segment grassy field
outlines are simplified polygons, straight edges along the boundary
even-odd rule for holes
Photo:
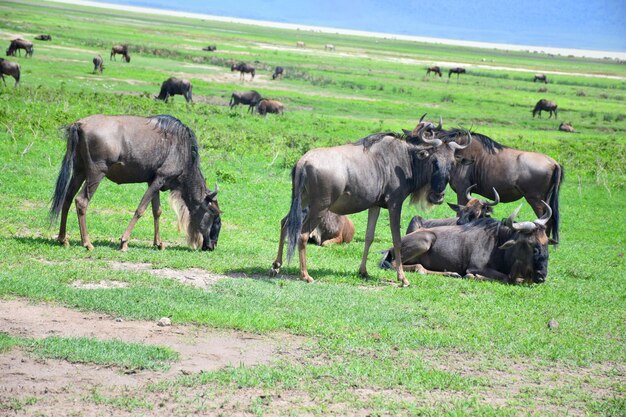
[[[158,378],[158,371],[175,366],[180,357],[173,348],[106,338],[93,334],[38,337],[11,331],[10,310],[0,310],[0,369],[19,370],[19,363],[1,369],[4,359],[20,352],[39,358],[112,367],[122,372],[157,372],[157,378],[134,386],[83,386],[53,402],[43,393],[0,390],[0,412],[30,415],[157,415],[551,415],[626,415],[626,370],[626,66],[613,61],[435,45],[134,14],[51,3],[0,2],[0,39],[7,44],[16,34],[31,40],[39,33],[51,33],[53,42],[35,42],[35,56],[11,58],[22,65],[22,85],[0,87],[0,253],[0,305],[9,300],[59,306],[129,322],[170,317],[176,329],[191,326],[279,338],[297,337],[301,348],[255,367],[235,363],[219,369]],[[310,286],[297,280],[297,261],[283,268],[278,279],[267,278],[277,248],[279,222],[290,206],[290,167],[309,149],[352,142],[373,132],[412,129],[423,112],[434,121],[441,114],[445,126],[472,128],[508,146],[546,153],[564,165],[566,176],[561,192],[561,244],[550,252],[549,277],[544,285],[518,286],[407,274],[412,286],[402,290],[395,285],[395,272],[378,270],[379,251],[391,246],[387,212],[382,213],[368,262],[371,279],[363,280],[357,274],[365,233],[367,213],[352,215],[357,230],[354,243],[327,248],[309,247],[309,272],[318,281]],[[152,220],[148,214],[134,229],[128,253],[117,252],[118,241],[146,188],[143,184],[119,186],[104,180],[92,200],[87,216],[94,252],[81,248],[76,217],[71,210],[68,224],[71,246],[65,249],[56,244],[57,225],[48,225],[49,202],[65,147],[61,128],[78,119],[95,113],[149,115],[170,113],[195,130],[201,147],[201,166],[210,186],[219,181],[223,226],[216,252],[189,251],[170,207],[164,207],[161,231],[167,250],[152,249]],[[262,118],[227,106],[232,91],[254,89],[285,104],[286,114]],[[193,81],[194,105],[186,105],[181,96],[167,104],[153,100],[162,81],[173,75]],[[199,270],[215,279],[208,286],[198,288],[158,275],[165,270],[185,274]],[[466,64],[469,72],[459,78],[425,78],[426,67],[436,62],[446,68]],[[559,104],[559,120],[533,119],[530,110],[541,97]],[[254,81],[241,82],[229,64],[240,61],[253,62],[258,71]],[[108,60],[111,45],[128,42],[132,63]],[[99,52],[105,60],[104,75],[92,74],[92,57]],[[272,82],[270,73],[277,64],[286,68],[286,78]],[[496,217],[506,217],[517,205],[513,203],[496,206]],[[403,212],[403,228],[419,209],[407,204]],[[548,85],[532,82],[533,71],[548,73]],[[425,214],[429,217],[450,216],[445,204]],[[558,132],[559,121],[569,121],[579,133]],[[531,208],[524,204],[520,218],[533,219]],[[334,43],[336,52],[324,52],[324,43]],[[558,329],[547,328],[550,318],[559,321]],[[199,50],[216,43],[216,53]],[[120,285],[79,286],[77,282]],[[445,201],[457,201],[450,189]],[[302,39],[305,49],[294,47]]]

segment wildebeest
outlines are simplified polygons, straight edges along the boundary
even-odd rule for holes
[[[231,67],[231,72],[238,71],[240,72],[240,79],[244,81],[244,76],[247,72],[251,74],[251,80],[253,80],[255,75],[255,68],[251,65],[244,63],[239,63],[237,64],[233,64]]]
[[[400,224],[402,205],[406,198],[412,194],[412,201],[427,204],[441,204],[452,167],[456,150],[464,147],[453,141],[445,141],[435,137],[434,124],[422,123],[423,117],[417,127],[405,137],[390,133],[373,134],[351,144],[311,150],[301,157],[292,170],[292,194],[290,211],[281,222],[278,252],[269,274],[276,275],[282,265],[284,239],[288,236],[288,261],[298,244],[301,278],[309,282],[313,282],[306,265],[306,244],[310,235],[327,211],[342,215],[368,210],[368,221],[364,251],[359,271],[362,276],[367,276],[366,261],[381,207],[389,210],[390,226],[397,258],[397,277],[404,287],[410,284],[404,275],[400,254]]]
[[[469,191],[477,185],[474,184],[466,189],[466,197],[469,201],[464,205],[448,203],[451,209],[457,213],[457,217],[438,219],[425,219],[420,216],[414,216],[410,222],[406,232],[407,235],[421,228],[429,228],[456,224],[459,225],[465,224],[480,218],[491,217],[493,212],[493,207],[498,204],[500,200],[497,191],[493,189],[495,196],[494,202],[472,198]]]
[[[302,41],[297,41],[296,43],[296,47],[301,48],[305,47],[305,43]]]
[[[335,50],[335,46],[332,44],[325,44],[325,50],[335,51],[333,50]]]
[[[181,95],[185,97],[187,103],[192,102],[192,86],[191,82],[185,79],[179,79],[175,77],[170,77],[162,83],[159,95],[154,98],[159,100],[163,100],[167,103],[170,96]]]
[[[26,53],[25,56],[28,57],[33,55],[33,46],[32,42],[24,39],[19,38],[11,41],[10,45],[6,51],[6,56],[15,56],[16,50],[21,57],[21,49],[24,49]]]
[[[233,92],[230,100],[229,105],[231,109],[236,105],[243,104],[249,106],[248,112],[253,113],[254,109],[257,105],[262,99],[261,94],[254,90],[238,92]]]
[[[535,74],[534,77],[533,82],[540,81],[544,82],[546,85],[548,82],[547,78],[545,74]]]
[[[36,36],[35,37],[34,39],[39,40],[46,41],[50,41],[52,40],[51,35],[47,34],[44,34]]]
[[[159,218],[161,214],[159,191],[170,191],[170,199],[178,217],[179,225],[186,229],[188,242],[193,249],[213,250],[217,241],[216,229],[221,223],[215,219],[221,214],[216,197],[219,190],[209,191],[200,169],[198,144],[193,131],[179,120],[169,115],[160,115],[150,117],[93,115],[77,121],[66,128],[67,148],[56,183],[50,214],[50,222],[55,222],[60,212],[61,218],[58,242],[66,246],[70,244],[66,233],[67,215],[73,199],[84,182],[75,202],[79,223],[82,246],[89,250],[94,249],[87,232],[86,213],[88,205],[102,179],[106,177],[118,184],[147,182],[149,186],[120,241],[120,250],[127,250],[131,232],[150,202],[154,219],[154,245],[160,249],[164,247],[159,234]]]
[[[350,243],[354,236],[355,230],[353,222],[348,217],[348,216],[336,214],[330,211],[326,211],[324,215],[322,216],[318,225],[311,233],[308,242],[321,246],[328,246],[333,244]]]
[[[282,103],[275,100],[263,99],[256,105],[257,112],[261,115],[265,116],[269,113],[279,114],[284,112],[284,107]]]
[[[130,62],[131,58],[128,49],[128,45],[124,44],[125,45],[114,45],[111,50],[110,56],[110,60],[111,59],[115,60],[117,54],[119,54],[123,56],[124,60],[128,63]]]
[[[450,78],[452,73],[458,74],[457,75],[457,80],[462,72],[463,74],[467,72],[466,71],[465,68],[459,67],[455,67],[457,68],[450,68],[449,71],[449,80]]]
[[[442,75],[441,68],[438,66],[432,66],[427,68],[427,74],[426,72],[427,77],[431,72],[437,74],[441,77],[442,77]]]
[[[274,80],[280,77],[282,78],[284,74],[284,68],[281,66],[277,66],[275,69],[273,74],[272,75],[272,79]]]
[[[549,118],[551,118],[553,113],[556,120],[557,116],[557,105],[555,102],[549,101],[545,99],[540,99],[537,103],[532,111],[533,119],[538,112],[539,118],[541,118],[541,111],[549,111]]]
[[[562,122],[559,127],[560,132],[561,131],[568,132],[576,132],[576,131],[571,124],[564,122]]]
[[[212,52],[217,50],[217,47],[214,45],[210,45],[206,47],[203,47],[202,50],[204,51],[208,51]]]
[[[6,86],[6,81],[4,75],[12,76],[15,80],[15,88],[19,85],[21,70],[19,63],[6,60],[4,58],[0,58],[0,76],[5,86]]]
[[[101,56],[102,55],[98,55],[94,57],[92,61],[94,65],[93,73],[99,72],[101,75],[103,71],[103,60]]]
[[[460,151],[457,155],[475,161],[470,165],[456,164],[453,168],[450,180],[450,186],[457,194],[457,204],[466,205],[469,199],[464,191],[471,185],[476,184],[474,193],[490,198],[494,198],[493,188],[497,191],[502,202],[511,202],[523,198],[530,204],[537,216],[542,216],[545,211],[541,200],[548,201],[553,214],[547,228],[548,233],[552,235],[554,244],[559,241],[559,196],[560,186],[563,179],[563,168],[553,159],[540,153],[519,150],[503,146],[487,136],[472,132],[473,141],[467,149]],[[463,138],[465,133],[457,129],[453,129],[442,135],[449,137],[453,140]]]
[[[545,281],[548,271],[548,239],[545,231],[551,212],[550,207],[544,202],[546,213],[540,218],[532,222],[514,223],[519,208],[504,222],[486,218],[462,225],[443,226],[430,229],[421,229],[403,237],[401,244],[401,259],[407,265],[407,269],[426,273],[484,279],[492,279],[512,283],[522,280],[528,282],[540,283]],[[381,262],[381,267],[390,268],[395,255],[390,250],[385,253]]]

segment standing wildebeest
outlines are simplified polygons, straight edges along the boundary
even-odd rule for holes
[[[426,75],[428,76],[432,72],[439,75],[441,77],[442,77],[442,73],[440,67],[438,66],[432,66],[427,68],[427,72]]]
[[[110,61],[111,59],[115,60],[116,55],[118,54],[122,55],[126,62],[129,63],[131,59],[131,58],[128,51],[128,46],[124,44],[125,45],[114,45],[111,50],[110,57]]]
[[[103,71],[103,60],[101,56],[102,55],[98,55],[94,57],[92,61],[94,65],[93,73],[99,72],[101,75]]]
[[[325,44],[325,50],[335,51],[335,46],[332,44]]]
[[[459,67],[455,67],[457,68],[453,68],[449,69],[449,80],[450,78],[452,73],[458,74],[457,75],[457,80],[462,72],[464,75],[466,72],[465,68]]]
[[[568,132],[576,132],[576,131],[571,124],[564,122],[562,122],[559,127],[560,132],[561,131]]]
[[[552,234],[554,244],[559,241],[559,196],[560,186],[563,179],[563,169],[555,160],[541,153],[523,151],[506,147],[479,133],[472,133],[473,140],[468,148],[459,152],[459,156],[475,161],[470,165],[455,165],[450,179],[450,186],[457,194],[457,202],[462,205],[467,204],[469,199],[464,191],[471,185],[477,184],[473,192],[488,198],[494,198],[492,190],[496,189],[502,202],[512,202],[524,197],[538,216],[542,216],[545,211],[541,200],[548,201],[553,214],[547,228],[548,234]],[[465,132],[453,129],[444,134],[452,140],[463,137]]]
[[[545,231],[551,212],[550,207],[544,202],[546,212],[544,216],[532,222],[513,223],[519,208],[504,222],[488,218],[480,219],[464,225],[441,226],[430,229],[422,229],[403,237],[401,244],[401,257],[407,266],[407,270],[415,270],[421,273],[426,273],[469,278],[492,279],[513,283],[520,279],[526,282],[540,283],[545,281],[548,271],[548,239]],[[384,268],[391,267],[394,256],[390,248],[383,257],[380,266]]]
[[[548,82],[547,78],[545,74],[535,74],[534,77],[533,82],[540,81],[544,82],[546,85]]]
[[[6,56],[15,56],[16,51],[21,55],[21,49],[24,49],[26,52],[26,57],[33,56],[33,45],[30,41],[19,38],[11,41],[9,47],[6,51]]]
[[[300,48],[304,48],[305,47],[305,43],[302,41],[297,41],[296,43],[296,47]]]
[[[221,214],[216,197],[218,190],[210,191],[207,187],[200,168],[197,140],[192,130],[177,119],[167,114],[149,117],[92,115],[67,126],[67,149],[56,184],[50,216],[53,223],[61,212],[61,220],[58,241],[65,246],[69,245],[66,230],[67,215],[73,199],[81,185],[86,182],[75,201],[78,216],[82,246],[89,250],[93,249],[86,227],[86,213],[88,205],[102,179],[106,177],[118,184],[147,182],[149,185],[130,223],[121,238],[120,249],[127,250],[131,231],[151,202],[154,219],[154,245],[160,249],[164,247],[159,234],[159,218],[161,214],[159,191],[171,190],[170,199],[177,213],[180,225],[186,228],[188,242],[193,249],[214,250],[220,222],[215,219]]]
[[[154,99],[163,100],[167,103],[170,96],[178,95],[182,95],[186,98],[187,103],[192,102],[192,86],[191,82],[185,79],[180,79],[173,77],[171,77],[162,83],[159,95]]]
[[[217,47],[214,45],[209,45],[211,46],[203,47],[202,50],[204,51],[208,51],[212,52],[217,50]]]
[[[537,103],[532,111],[533,119],[538,112],[539,118],[541,118],[541,111],[549,111],[549,118],[551,118],[553,113],[556,120],[557,116],[557,105],[555,102],[549,101],[545,99],[540,99]]]
[[[47,34],[43,34],[35,37],[34,39],[38,40],[47,41],[51,41],[51,35]]]
[[[251,80],[253,80],[255,75],[255,68],[252,66],[248,64],[244,63],[239,63],[237,64],[233,64],[231,67],[231,72],[238,71],[240,72],[240,79],[244,81],[244,76],[247,72],[251,74]]]
[[[451,225],[455,224],[460,225],[465,224],[480,218],[491,217],[493,212],[493,207],[498,204],[500,200],[497,191],[493,189],[495,196],[494,202],[472,198],[469,191],[477,185],[474,184],[466,189],[466,197],[469,201],[464,205],[448,203],[451,209],[457,213],[457,217],[438,219],[425,219],[420,216],[414,216],[407,229],[406,234],[411,233],[421,228],[428,228]]]
[[[242,104],[249,105],[248,112],[253,113],[254,109],[257,105],[262,99],[261,94],[254,90],[249,91],[237,92],[232,93],[229,105],[231,109],[236,105]]]
[[[328,246],[333,244],[350,243],[354,236],[355,230],[353,222],[345,215],[339,215],[327,210],[320,220],[319,224],[311,233],[308,242],[321,246]]]
[[[0,76],[5,86],[6,86],[6,81],[3,75],[8,75],[12,76],[15,80],[15,87],[17,87],[19,83],[20,79],[20,74],[21,72],[19,63],[14,62],[5,60],[4,58],[0,58]]]
[[[300,277],[308,282],[313,282],[306,265],[306,244],[310,235],[327,211],[342,215],[368,210],[368,221],[364,251],[359,271],[362,276],[367,276],[366,262],[381,207],[389,209],[390,224],[397,260],[397,277],[404,287],[409,285],[402,268],[400,253],[400,224],[402,205],[406,198],[412,194],[412,201],[427,204],[441,204],[452,167],[456,150],[464,147],[455,142],[442,140],[435,137],[434,124],[422,123],[423,117],[419,124],[406,138],[390,133],[380,133],[371,135],[351,144],[311,150],[301,157],[292,170],[292,194],[290,212],[282,219],[277,257],[272,265],[270,275],[276,275],[282,265],[283,248],[285,237],[289,236],[288,261],[292,256],[297,243],[299,251]],[[427,133],[432,133],[431,137],[426,137]]]
[[[284,112],[284,107],[282,103],[275,100],[263,99],[256,105],[257,112],[261,115],[265,116],[268,113],[272,113],[279,114]]]
[[[277,66],[275,69],[273,74],[272,75],[272,79],[274,80],[278,78],[278,77],[282,78],[284,74],[284,68],[281,66]]]

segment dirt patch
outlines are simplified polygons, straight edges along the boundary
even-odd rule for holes
[[[180,270],[167,268],[161,269],[154,269],[151,264],[145,263],[111,262],[110,267],[115,270],[121,270],[137,272],[146,272],[159,277],[176,280],[184,284],[193,286],[205,289],[212,285],[219,280],[229,278],[224,275],[212,273],[201,269],[195,268]]]
[[[101,289],[122,288],[126,288],[130,285],[127,282],[119,281],[102,280],[96,283],[94,282],[83,282],[80,280],[72,282],[71,286],[75,288],[86,289]]]

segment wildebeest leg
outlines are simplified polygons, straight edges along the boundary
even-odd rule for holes
[[[462,276],[456,272],[440,271],[435,271],[429,270],[424,267],[420,264],[415,264],[413,265],[403,265],[405,272],[416,272],[422,275],[427,275],[425,274],[434,275],[439,275],[452,277],[459,278]]]
[[[102,171],[95,173],[91,173],[87,175],[87,179],[75,201],[76,208],[78,216],[79,226],[81,237],[81,242],[83,247],[90,251],[94,249],[94,248],[90,241],[87,229],[86,220],[86,213],[89,202],[93,196],[99,184],[105,175]]]
[[[162,211],[160,204],[160,193],[157,191],[153,197],[151,201],[154,224],[154,238],[153,245],[160,250],[164,250],[165,246],[161,240],[159,222]]]
[[[57,241],[65,247],[69,246],[69,241],[67,238],[67,219],[70,207],[73,200],[81,185],[85,179],[84,175],[78,174],[74,174],[70,181],[62,208],[60,226]]]
[[[280,237],[278,251],[276,258],[272,265],[272,269],[270,271],[270,277],[275,277],[279,272],[282,265],[283,251],[284,244],[287,231],[285,227],[287,216],[281,220]]]
[[[124,251],[128,250],[128,242],[131,233],[135,225],[139,219],[145,212],[147,206],[153,198],[163,185],[163,181],[161,179],[157,179],[150,184],[143,197],[136,211],[127,228],[122,236],[120,240],[120,250]]]
[[[359,270],[360,275],[365,278],[369,277],[368,276],[366,264],[369,250],[374,238],[375,231],[377,220],[379,216],[380,211],[380,207],[375,206],[369,208],[368,213],[368,222],[366,232],[364,251],[362,259]]]
[[[321,246],[325,247],[328,246],[335,244],[341,244],[343,241],[341,233],[340,234],[331,239],[326,240],[321,243]]]
[[[0,73],[0,77],[1,77],[5,87],[6,87],[6,81],[4,75],[5,74]]]
[[[401,248],[402,244],[401,240],[400,225],[401,207],[399,208],[389,209],[390,215],[390,225],[393,243],[397,274],[397,279],[402,283],[402,287],[406,287],[409,286],[409,282],[406,278],[404,272],[402,263]]]
[[[310,210],[305,217],[298,241],[298,246],[300,266],[300,271],[301,279],[313,284],[314,280],[308,273],[306,262],[306,247],[311,233],[318,225],[322,217],[322,213],[310,206]]]
[[[475,269],[469,268],[466,272],[465,278],[484,280],[495,280],[504,282],[508,282],[509,276],[491,268],[479,269]]]

